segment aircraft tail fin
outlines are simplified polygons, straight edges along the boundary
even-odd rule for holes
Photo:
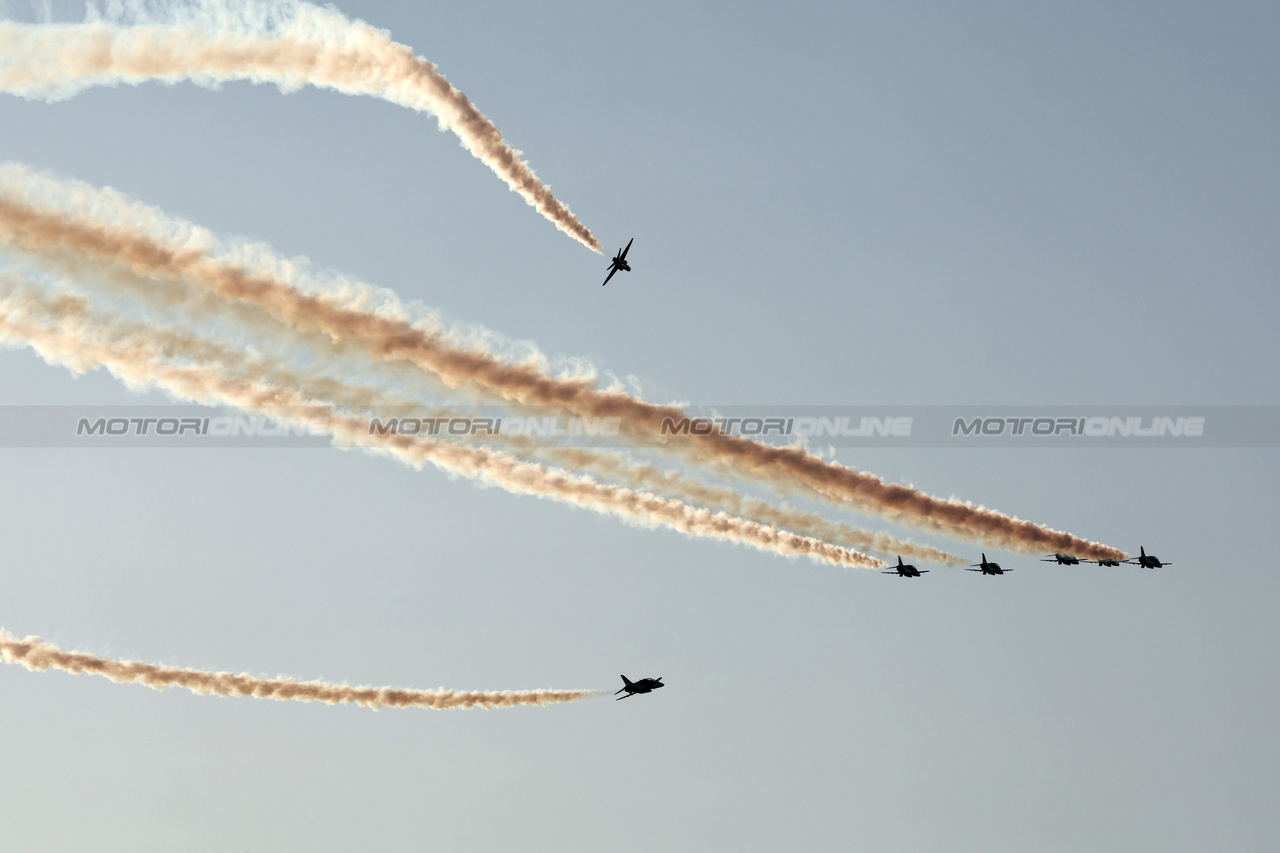
[[[623,681],[626,686],[631,686],[633,683],[624,675],[620,675]]]

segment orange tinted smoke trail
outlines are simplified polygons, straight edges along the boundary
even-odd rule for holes
[[[854,550],[729,515],[687,505],[683,502],[548,469],[495,450],[432,441],[415,436],[373,433],[366,419],[340,413],[336,408],[288,389],[229,376],[207,366],[177,366],[164,363],[165,351],[144,332],[102,342],[94,339],[109,330],[95,328],[76,318],[82,307],[73,303],[52,328],[32,321],[20,298],[0,302],[0,339],[29,345],[48,360],[82,372],[101,365],[132,386],[158,386],[185,400],[233,406],[334,436],[339,443],[383,452],[417,468],[428,463],[450,472],[498,486],[510,492],[547,498],[651,526],[664,526],[690,535],[726,540],[786,556],[807,556],[822,562],[860,568],[879,568],[881,561]]]
[[[506,363],[486,352],[460,349],[433,333],[416,328],[404,320],[359,310],[326,297],[305,293],[272,275],[216,259],[199,249],[172,244],[155,235],[128,230],[0,196],[0,238],[20,248],[38,251],[60,250],[94,256],[146,275],[201,283],[227,300],[254,303],[276,319],[297,329],[323,332],[334,340],[360,345],[377,358],[408,361],[432,373],[451,387],[476,386],[509,402],[527,406],[571,411],[584,417],[618,417],[628,433],[644,437],[698,464],[719,466],[786,492],[801,488],[828,501],[967,540],[1024,553],[1059,551],[1087,558],[1125,558],[1118,549],[965,502],[937,498],[907,486],[887,483],[877,476],[825,461],[798,447],[776,447],[716,431],[700,436],[663,435],[663,421],[678,422],[687,416],[679,407],[658,405],[621,393],[596,390],[589,381],[555,379],[533,366]]]
[[[519,705],[547,705],[574,701],[600,694],[597,690],[460,691],[448,690],[430,691],[396,688],[352,687],[315,681],[302,681],[286,678],[268,679],[249,675],[197,670],[130,661],[120,661],[80,652],[66,651],[33,636],[20,639],[0,629],[0,657],[6,663],[19,665],[33,671],[62,670],[75,674],[88,673],[100,675],[116,683],[137,683],[158,691],[179,687],[198,694],[226,696],[244,696],[281,701],[319,702],[332,705],[353,704],[376,709],[385,707],[447,709],[483,708],[487,709],[513,707]]]

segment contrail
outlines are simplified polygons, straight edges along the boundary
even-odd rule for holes
[[[353,95],[366,95],[436,116],[442,128],[455,132],[464,146],[558,228],[598,253],[599,241],[553,195],[483,114],[438,72],[436,66],[364,21],[348,19],[333,7],[321,8],[302,2],[277,1],[263,4],[212,2],[186,4],[173,9],[159,22],[130,8],[135,25],[123,25],[124,14],[78,24],[40,24],[0,23],[0,90],[29,98],[64,99],[92,86],[191,80],[208,85],[237,80],[276,84],[286,93],[307,84]]]
[[[367,420],[342,413],[292,390],[227,376],[209,367],[177,366],[160,363],[164,352],[142,335],[103,342],[93,342],[93,331],[70,316],[60,319],[53,328],[31,321],[18,299],[0,303],[0,338],[30,346],[48,360],[82,372],[101,365],[133,387],[161,386],[175,396],[195,402],[228,405],[332,435],[339,444],[381,451],[415,467],[430,463],[446,471],[500,487],[510,492],[558,500],[649,526],[663,526],[692,535],[730,541],[788,556],[807,556],[818,561],[858,568],[880,568],[881,561],[852,549],[654,495],[548,469],[487,448],[474,448],[394,434],[370,433]]]
[[[105,658],[82,652],[66,651],[35,636],[19,638],[0,628],[0,655],[5,663],[19,665],[33,671],[62,670],[75,674],[88,673],[100,675],[116,683],[137,683],[158,691],[179,687],[200,695],[244,696],[281,701],[319,702],[331,705],[353,704],[376,709],[387,707],[403,708],[462,709],[478,707],[488,709],[530,705],[542,706],[570,702],[600,694],[599,690],[461,691],[448,690],[430,691],[398,688],[354,687],[317,681],[302,681],[286,678],[269,679],[249,675],[214,672]]]
[[[90,255],[153,277],[201,283],[230,302],[249,302],[293,328],[323,332],[334,340],[359,344],[372,356],[388,360],[406,360],[436,375],[450,388],[479,387],[519,405],[570,411],[585,417],[618,417],[628,430],[698,464],[710,464],[764,482],[785,493],[800,488],[827,500],[905,524],[936,530],[958,538],[1023,553],[1060,551],[1088,558],[1125,558],[1120,550],[966,502],[939,498],[817,457],[798,447],[776,447],[714,430],[705,435],[663,435],[663,421],[677,422],[688,416],[679,407],[658,405],[618,392],[596,390],[589,379],[567,380],[554,378],[527,364],[507,364],[487,352],[459,349],[432,332],[421,330],[402,318],[363,311],[319,294],[304,293],[276,276],[211,257],[205,249],[191,244],[173,244],[153,233],[140,233],[127,227],[128,207],[100,194],[93,202],[115,218],[110,226],[62,211],[36,207],[10,193],[0,199],[0,239],[27,251],[59,250]]]

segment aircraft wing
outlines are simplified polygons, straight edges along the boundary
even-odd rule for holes
[[[608,282],[612,277],[618,270],[618,267],[614,267],[610,269],[608,276],[602,284],[602,286],[607,285]]]
[[[620,258],[625,259],[630,247],[633,242],[634,238],[631,238],[627,245],[621,253]]]

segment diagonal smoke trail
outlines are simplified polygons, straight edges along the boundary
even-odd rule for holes
[[[437,116],[441,126],[456,133],[463,145],[558,228],[599,253],[599,241],[553,195],[483,114],[436,70],[436,66],[364,21],[348,19],[334,8],[279,1],[265,4],[199,2],[168,9],[161,22],[132,8],[128,16],[119,13],[81,24],[38,24],[0,23],[0,90],[29,98],[63,99],[92,86],[189,80],[210,85],[232,80],[275,83],[285,92],[308,84],[353,95],[366,95]]]
[[[201,695],[244,696],[282,701],[320,702],[331,705],[353,704],[376,709],[384,707],[446,709],[484,708],[488,709],[530,705],[542,706],[575,701],[601,694],[599,690],[460,691],[448,690],[431,691],[396,688],[353,687],[316,681],[305,682],[287,678],[268,679],[249,675],[214,672],[105,658],[82,652],[66,651],[35,636],[20,639],[0,628],[0,657],[5,663],[19,665],[33,671],[62,670],[75,674],[88,673],[100,675],[116,683],[137,683],[158,691],[179,687]]]
[[[340,444],[380,451],[418,468],[429,463],[446,471],[497,486],[511,492],[557,500],[649,526],[663,526],[692,535],[730,541],[788,556],[808,556],[818,561],[858,568],[880,568],[881,561],[851,549],[645,493],[551,470],[498,451],[430,441],[416,436],[372,433],[365,419],[348,415],[293,390],[228,376],[213,368],[163,364],[164,351],[142,334],[102,342],[94,340],[96,330],[68,314],[52,327],[33,321],[18,298],[0,303],[0,339],[31,346],[47,360],[82,372],[101,365],[133,387],[160,387],[181,398],[196,402],[228,405],[332,435]]]
[[[732,488],[710,484],[676,471],[664,470],[634,461],[626,454],[574,448],[553,448],[539,449],[535,447],[527,451],[537,457],[547,458],[568,469],[592,472],[600,476],[623,481],[631,488],[644,489],[696,504],[848,547],[956,566],[966,563],[966,558],[932,547],[900,539],[887,533],[862,530],[793,508],[776,506],[761,499],[744,496]]]
[[[637,462],[626,454],[590,449],[543,446],[526,437],[498,435],[488,438],[526,461],[547,460],[562,468],[594,474],[636,490],[643,490],[834,544],[952,565],[964,564],[965,558],[931,547],[899,539],[888,534],[865,531],[809,513],[742,496],[731,488],[711,485],[684,474]],[[293,389],[309,398],[362,412],[395,410],[403,417],[442,418],[448,414],[424,409],[419,401],[398,397],[383,389],[282,367],[278,359],[261,357],[206,340],[190,332],[126,322],[116,315],[92,312],[88,299],[68,294],[50,298],[38,292],[17,290],[18,278],[0,273],[0,286],[10,290],[9,304],[28,316],[36,315],[52,320],[63,318],[110,329],[113,338],[147,339],[158,355],[171,361],[177,359],[215,365],[224,373],[252,377],[267,384]]]
[[[33,205],[19,187],[14,192],[0,187],[0,240],[23,250],[85,254],[154,278],[200,283],[229,302],[253,303],[284,324],[362,346],[370,355],[390,361],[405,360],[433,373],[451,388],[479,387],[507,401],[526,406],[568,410],[588,418],[618,417],[633,435],[644,436],[698,464],[709,464],[762,481],[784,493],[801,488],[822,498],[903,523],[1018,552],[1060,551],[1088,558],[1124,558],[1123,551],[966,502],[942,499],[818,458],[799,447],[775,447],[717,431],[697,436],[663,435],[662,423],[686,417],[679,407],[658,405],[617,392],[596,390],[589,380],[557,380],[531,365],[506,363],[486,352],[460,349],[439,335],[413,326],[403,318],[361,310],[323,295],[305,293],[275,275],[214,258],[198,244],[168,242],[147,222],[129,229],[130,208],[116,196],[95,195],[91,211],[99,220]]]

